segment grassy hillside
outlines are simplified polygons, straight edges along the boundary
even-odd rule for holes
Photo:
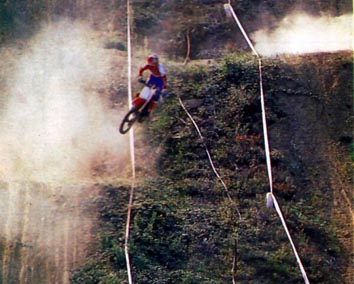
[[[151,121],[140,126],[136,134],[137,183],[131,227],[130,251],[134,283],[219,283],[231,283],[234,276],[237,283],[304,283],[288,241],[275,211],[265,207],[265,196],[269,189],[265,162],[259,94],[258,67],[253,56],[241,52],[249,49],[234,21],[226,16],[222,1],[210,0],[139,0],[134,1],[116,0],[13,0],[0,2],[1,91],[1,117],[5,116],[3,144],[3,166],[7,167],[7,158],[16,175],[22,173],[19,162],[25,161],[30,171],[43,177],[41,170],[61,167],[71,177],[71,167],[76,160],[96,185],[87,188],[95,197],[85,193],[85,201],[78,205],[80,197],[50,198],[35,198],[34,204],[18,190],[18,198],[27,200],[28,208],[4,195],[4,228],[25,224],[21,234],[11,234],[11,229],[0,239],[1,271],[0,282],[46,281],[53,278],[66,283],[68,274],[86,255],[85,244],[91,236],[84,216],[95,216],[99,207],[99,226],[91,231],[94,239],[86,263],[79,269],[72,271],[71,284],[91,284],[128,283],[124,252],[124,238],[130,182],[107,182],[122,178],[120,167],[129,155],[125,142],[118,143],[114,132],[116,120],[126,103],[126,58],[127,2],[132,4],[132,21],[133,71],[137,69],[151,51],[157,52],[166,61],[170,89],[179,95],[197,122],[204,137],[202,142],[175,95],[167,98],[156,111]],[[352,130],[353,120],[352,53],[282,57],[264,60],[264,80],[274,179],[274,188],[310,279],[312,283],[351,283],[353,273],[350,264],[353,248],[352,180],[353,152]],[[273,1],[230,1],[249,35],[260,29],[274,30],[284,16],[300,9],[312,15],[337,16],[352,12],[352,1]],[[67,138],[73,129],[81,129],[62,144],[69,165],[51,161],[37,170],[31,165],[42,161],[37,154],[37,145],[46,145],[43,136],[58,149],[52,138]],[[58,116],[44,118],[42,108],[49,109],[46,95],[59,104],[64,123],[63,136],[32,131],[48,125]],[[42,250],[43,239],[34,234],[36,248],[24,242],[32,215],[46,230],[41,231],[52,252],[47,259]],[[228,188],[229,196],[212,171],[204,145],[209,148],[216,167]],[[15,131],[15,143],[7,139],[8,122],[27,131]],[[107,139],[114,142],[114,154],[101,145]],[[60,90],[67,104],[53,96],[52,88]],[[42,206],[57,218],[42,219]],[[82,149],[95,157],[79,158],[77,154]],[[183,61],[188,56],[190,60],[188,67],[170,61]],[[45,30],[54,32],[41,39],[36,37]],[[34,139],[18,145],[29,132]],[[21,118],[19,122],[7,119],[7,115]],[[187,56],[188,38],[191,44],[191,53]],[[79,86],[77,96],[73,97],[71,91]],[[40,269],[31,264],[38,258]],[[38,120],[40,127],[35,127],[31,119]],[[192,60],[205,58],[211,61],[196,62]],[[65,213],[66,219],[52,209]],[[45,221],[56,225],[54,231]],[[86,113],[89,123],[82,123]],[[63,244],[64,249],[58,249],[57,242]],[[52,269],[52,256],[57,270]],[[72,217],[69,207],[77,214]],[[45,154],[52,149],[45,146]],[[19,220],[8,217],[12,214]]]
[[[130,250],[134,283],[194,283],[232,283],[232,268],[237,283],[303,283],[294,255],[275,211],[265,207],[265,195],[269,189],[265,161],[258,83],[257,62],[249,54],[234,54],[224,58],[219,62],[210,62],[205,65],[192,65],[183,69],[173,65],[171,89],[181,98],[199,126],[218,170],[226,184],[233,202],[228,197],[223,187],[212,171],[204,147],[193,125],[181,107],[176,96],[168,97],[156,111],[151,122],[143,125],[145,143],[151,147],[139,152],[138,178],[148,173],[144,181],[138,182],[132,215]],[[352,181],[352,55],[343,53],[280,58],[264,61],[264,80],[274,179],[274,188],[311,283],[349,283],[353,276],[350,267],[352,248],[352,219],[350,190]],[[101,188],[102,195],[97,200],[100,210],[101,224],[97,234],[98,239],[85,266],[73,273],[70,283],[79,284],[128,283],[124,254],[124,238],[129,186],[111,184]],[[152,166],[148,156],[152,153],[158,157]]]

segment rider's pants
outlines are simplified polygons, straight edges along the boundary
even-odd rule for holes
[[[158,77],[156,77],[151,74],[147,82],[148,85],[155,85],[157,89],[154,100],[157,101],[160,99],[161,91],[163,86],[163,82],[162,78]]]

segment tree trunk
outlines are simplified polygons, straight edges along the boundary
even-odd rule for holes
[[[184,65],[186,65],[190,59],[191,46],[190,37],[190,32],[191,31],[187,30],[186,35],[187,49],[186,56],[184,61]]]

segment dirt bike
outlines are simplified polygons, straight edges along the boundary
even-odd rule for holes
[[[145,85],[141,91],[141,92],[137,94],[132,103],[132,107],[124,117],[120,125],[119,130],[121,134],[127,133],[132,127],[136,121],[141,122],[149,115],[149,111],[152,103],[154,102],[154,98],[156,94],[157,90],[155,85],[148,85],[144,80],[139,82]]]

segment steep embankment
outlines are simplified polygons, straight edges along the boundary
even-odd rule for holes
[[[174,97],[167,99],[156,112],[151,123],[145,125],[145,141],[152,145],[159,157],[154,166],[157,175],[137,185],[130,244],[134,283],[231,283],[231,268],[238,283],[304,283],[278,217],[274,211],[266,209],[264,200],[268,186],[262,138],[261,114],[258,85],[257,64],[249,55],[235,54],[217,63],[202,67],[195,66],[174,74],[174,91],[180,95],[200,127],[215,164],[226,183],[237,208],[228,199],[223,188],[212,172],[202,143],[192,124]],[[350,208],[351,162],[350,152],[352,116],[352,69],[351,54],[323,54],[284,58],[264,61],[264,80],[274,179],[274,188],[309,277],[312,283],[351,283],[350,261],[352,250],[352,213]],[[101,199],[101,241],[84,267],[73,274],[71,283],[127,283],[124,254],[124,231],[128,188],[111,186],[106,187]],[[142,164],[145,158],[143,152],[139,159]],[[241,212],[242,220],[238,215],[237,209]]]
[[[343,253],[337,261],[343,268],[344,283],[350,283],[353,278],[353,273],[350,263],[352,257],[353,245],[352,232],[353,228],[352,193],[352,152],[353,100],[352,69],[351,54],[320,54],[316,56],[302,56],[294,60],[285,60],[286,64],[293,70],[293,74],[282,86],[296,90],[300,90],[304,87],[310,91],[306,94],[302,92],[286,98],[280,94],[275,95],[273,106],[284,112],[287,119],[283,119],[274,125],[272,132],[274,146],[280,148],[289,161],[293,163],[291,169],[298,188],[301,188],[301,194],[312,209],[312,214],[324,218],[329,225],[333,226],[331,234],[336,235],[340,244],[344,248]],[[305,232],[312,237],[320,237],[314,226],[310,226]],[[334,257],[335,249],[330,245],[324,249],[329,251],[330,256]],[[329,258],[332,263],[335,258]]]

